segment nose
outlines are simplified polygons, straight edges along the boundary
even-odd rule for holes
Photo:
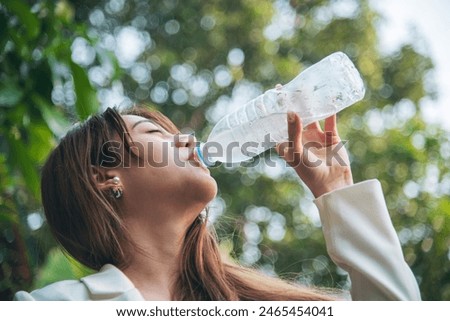
[[[179,135],[175,135],[174,139],[175,147],[179,148],[184,147],[191,148],[195,148],[196,144],[196,139],[194,135],[192,134],[177,134]]]

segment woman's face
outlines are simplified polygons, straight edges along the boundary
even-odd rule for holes
[[[173,215],[180,215],[179,211],[194,212],[198,209],[197,215],[215,196],[217,191],[216,181],[210,176],[209,170],[201,165],[194,153],[195,141],[193,136],[170,133],[153,121],[142,117],[131,115],[124,115],[123,118],[133,141],[132,152],[140,158],[130,157],[125,163],[120,173],[122,182],[124,186],[124,197],[134,203],[129,205],[133,207],[145,207],[156,216],[160,213],[174,212]]]

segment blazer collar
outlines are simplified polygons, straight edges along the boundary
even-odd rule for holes
[[[123,272],[113,265],[109,264],[105,264],[99,271],[99,272],[85,277],[80,280],[88,288],[92,300],[134,300],[138,301],[145,300],[141,294]]]

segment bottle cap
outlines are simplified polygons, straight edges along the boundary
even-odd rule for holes
[[[210,167],[214,165],[215,163],[208,160],[208,158],[204,155],[203,151],[205,144],[203,143],[198,143],[196,147],[195,148],[195,152],[200,162],[206,167]]]

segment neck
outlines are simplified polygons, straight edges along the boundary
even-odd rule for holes
[[[123,209],[125,223],[132,241],[138,249],[130,249],[130,259],[127,266],[123,271],[141,293],[146,300],[171,300],[173,287],[179,276],[180,258],[186,232],[189,227],[205,205],[200,203],[180,206],[178,202],[164,202],[148,204],[131,200],[125,203]]]
[[[132,252],[130,263],[123,271],[130,279],[146,300],[170,300],[172,296],[171,291],[179,273],[179,261],[186,229],[180,226],[163,226],[160,224],[149,224],[149,226],[138,220],[133,222],[127,222],[133,242],[138,245],[138,249]]]
[[[131,238],[137,248],[130,251],[130,260],[129,264],[123,271],[146,300],[169,300],[173,299],[173,287],[179,276],[180,262],[180,258],[185,236],[187,230],[199,213],[198,209],[187,213],[186,208],[184,213],[180,211],[164,211],[164,216],[161,212],[158,216],[153,210],[151,216],[147,213],[143,213],[131,212],[135,214],[127,217],[126,222]]]

